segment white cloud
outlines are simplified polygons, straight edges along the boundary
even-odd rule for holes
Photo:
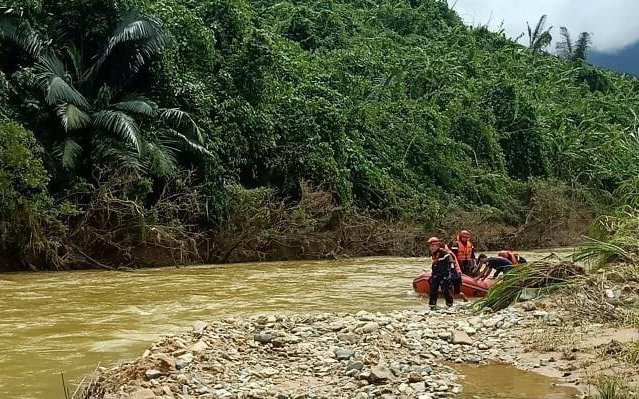
[[[554,26],[553,36],[558,38],[558,28],[565,25],[575,38],[579,32],[585,31],[590,32],[593,36],[594,49],[605,52],[614,52],[639,41],[639,0],[458,0],[455,9],[466,23],[474,25],[490,23],[489,27],[496,30],[502,23],[507,35],[514,38],[526,30],[526,21],[535,26],[541,14],[548,14],[548,26]],[[448,0],[451,5],[456,0]]]

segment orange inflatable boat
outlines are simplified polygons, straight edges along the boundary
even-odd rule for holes
[[[482,281],[466,275],[462,275],[462,286],[461,291],[468,297],[485,297],[488,291],[494,283],[494,280],[489,279]],[[426,271],[415,278],[413,282],[413,287],[416,292],[422,295],[430,295],[430,288],[429,279],[431,276],[431,271]]]

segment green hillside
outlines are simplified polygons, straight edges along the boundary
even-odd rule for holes
[[[482,215],[480,219],[516,226],[530,223],[530,213],[544,201],[558,212],[580,206],[594,213],[635,195],[639,184],[639,80],[580,63],[568,63],[551,55],[530,50],[484,28],[470,28],[442,1],[258,1],[224,0],[96,1],[13,0],[0,13],[0,162],[0,232],[6,253],[18,252],[37,267],[130,264],[132,248],[154,246],[183,254],[183,261],[229,260],[220,237],[260,235],[281,221],[273,221],[274,207],[288,215],[287,223],[308,225],[314,214],[292,217],[308,190],[329,192],[340,214],[365,214],[388,223],[407,222],[431,232],[461,214]],[[204,240],[218,249],[201,258]]]

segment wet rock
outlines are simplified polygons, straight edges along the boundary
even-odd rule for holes
[[[382,383],[387,381],[392,378],[392,374],[391,370],[387,367],[383,365],[377,365],[372,367],[371,366],[369,380],[374,383]]]
[[[164,374],[162,371],[154,369],[150,369],[145,372],[145,376],[148,380],[152,380],[160,377],[164,375]]]

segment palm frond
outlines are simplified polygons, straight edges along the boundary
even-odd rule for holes
[[[61,153],[61,159],[63,167],[67,169],[73,169],[77,166],[82,150],[81,146],[77,142],[70,138],[66,138],[62,144]]]
[[[574,46],[573,52],[572,53],[572,57],[573,61],[582,60],[587,60],[587,54],[592,42],[590,33],[586,32],[582,32]]]
[[[45,42],[39,35],[28,28],[20,24],[14,17],[7,15],[0,15],[0,37],[3,37],[11,41],[17,45],[30,56],[34,58],[38,58],[45,48]]]
[[[144,97],[128,97],[124,99],[124,100],[113,105],[115,109],[129,113],[143,115],[151,117],[155,116],[158,108],[156,103]]]
[[[188,128],[199,144],[203,144],[204,142],[201,130],[197,124],[190,115],[189,113],[176,108],[172,108],[168,109],[161,109],[159,115],[161,120],[168,124],[170,126],[176,129],[180,129],[184,127]]]
[[[560,36],[564,39],[557,43],[556,47],[558,54],[561,58],[566,59],[566,60],[571,59],[573,52],[573,45],[572,41],[571,36],[568,30],[564,25],[560,29]]]
[[[104,129],[111,134],[118,136],[134,145],[139,155],[141,150],[141,140],[138,125],[132,117],[121,111],[107,110],[103,110],[94,114],[94,123],[95,125]]]
[[[73,104],[80,108],[87,109],[90,107],[88,100],[67,81],[68,75],[61,60],[56,55],[46,55],[40,57],[36,65],[37,77],[44,92],[46,101],[50,105],[56,105],[68,103]]]
[[[93,154],[97,162],[100,163],[115,165],[119,168],[124,168],[139,171],[144,169],[144,168],[140,160],[139,153],[132,148],[117,140],[107,137],[101,137],[95,139],[91,142],[94,152]]]
[[[117,48],[124,45],[136,45],[136,51],[130,56],[129,67],[133,73],[137,72],[146,62],[147,59],[158,52],[166,45],[167,39],[161,27],[160,23],[152,19],[144,18],[140,18],[138,10],[132,10],[122,20],[109,39],[105,49],[90,69],[90,76],[95,77]]]
[[[69,132],[70,131],[81,129],[88,126],[91,122],[91,117],[85,112],[74,105],[68,103],[62,105],[57,108],[57,113],[60,118],[63,127],[65,131]]]
[[[183,145],[190,151],[200,155],[206,155],[212,157],[215,155],[203,146],[193,141],[187,137],[183,134],[173,129],[168,128],[166,131],[169,135],[179,140],[179,142]]]
[[[76,80],[79,81],[83,79],[84,70],[81,51],[78,48],[74,43],[69,43],[64,49],[71,62],[73,66]]]
[[[547,19],[547,15],[544,14],[539,20],[537,24],[532,37],[533,39],[533,43],[536,43],[540,37],[544,29]]]
[[[144,151],[143,161],[145,164],[145,169],[151,174],[157,177],[163,177],[168,176],[174,172],[176,168],[177,162],[175,155],[175,148],[172,147],[172,142],[166,142],[164,143],[160,142],[158,143],[146,143]]]

